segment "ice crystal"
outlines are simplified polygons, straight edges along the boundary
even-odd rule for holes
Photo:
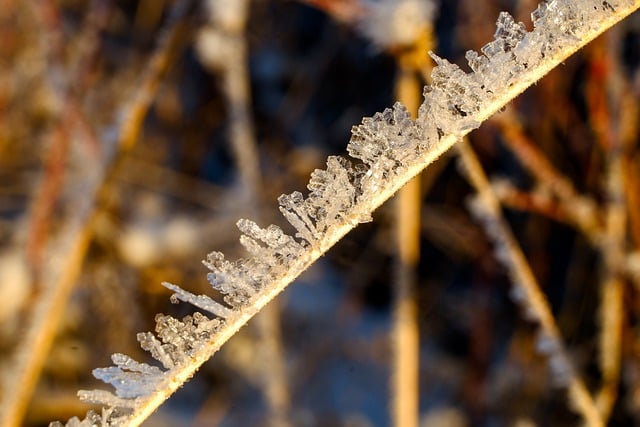
[[[363,119],[361,124],[352,128],[352,136],[348,145],[347,150],[351,156],[362,161],[368,168],[360,180],[360,192],[366,197],[377,192],[383,183],[392,176],[402,171],[407,163],[417,157],[423,147],[422,130],[418,123],[412,120],[409,112],[401,103],[397,103],[391,108],[386,109],[381,113],[377,113],[372,117]]]
[[[290,194],[283,194],[278,199],[280,206],[280,210],[283,215],[294,227],[298,232],[295,236],[305,240],[311,244],[316,241],[321,237],[321,233],[317,230],[302,193],[297,191]]]
[[[481,107],[487,91],[482,85],[454,64],[430,52],[432,57],[437,64],[432,73],[433,85],[425,87],[425,101],[419,111],[419,120],[425,127],[432,123],[436,123],[440,134],[450,134],[457,135],[478,127],[479,123],[473,116]]]
[[[289,261],[300,255],[304,250],[303,246],[292,237],[283,232],[281,228],[275,225],[270,225],[264,229],[260,227],[253,221],[246,219],[242,219],[237,222],[237,226],[244,235],[240,238],[243,245],[254,258],[264,260],[273,267],[284,265]]]
[[[501,49],[506,52],[512,51],[524,37],[526,33],[525,25],[521,22],[517,23],[509,13],[505,12],[501,12],[497,21],[497,29],[494,36],[497,42],[501,44]]]
[[[184,317],[182,321],[171,316],[159,314],[156,317],[156,331],[159,338],[165,343],[170,344],[166,348],[168,354],[176,365],[182,363],[187,359],[205,343],[206,343],[216,330],[220,323],[218,320],[211,320],[197,311],[193,315]]]
[[[119,409],[121,410],[118,412],[128,412],[136,406],[136,402],[135,399],[120,397],[106,390],[79,390],[77,394],[80,400],[87,403],[98,404]]]
[[[213,252],[208,255],[207,259],[203,262],[212,272],[208,274],[208,280],[215,289],[225,295],[224,300],[233,307],[237,307],[246,304],[249,298],[254,295],[257,291],[256,287],[249,283],[248,277],[242,273],[245,271],[244,260],[239,260],[234,263],[227,261],[221,252]]]
[[[567,355],[559,338],[557,337],[550,336],[541,329],[538,333],[536,341],[536,348],[539,353],[547,357],[549,361],[549,366],[551,373],[551,377],[555,386],[566,386],[574,375],[571,361],[567,359]]]
[[[137,333],[137,339],[142,349],[149,352],[153,358],[159,361],[167,369],[173,369],[176,365],[171,355],[171,344],[164,344],[156,338],[154,334],[150,332]]]
[[[366,164],[373,165],[387,159],[397,164],[403,158],[404,158],[414,142],[412,129],[414,125],[409,112],[401,103],[397,103],[391,108],[387,108],[381,113],[376,113],[372,118],[363,118],[361,125],[352,127],[352,136],[347,149],[350,155],[355,158],[360,159]]]
[[[199,308],[222,318],[227,318],[232,314],[232,310],[215,301],[206,295],[196,295],[184,290],[178,286],[167,282],[162,282],[163,286],[173,291],[172,300],[174,303],[178,300],[186,301]]]
[[[124,425],[125,421],[125,417],[117,417],[113,408],[103,408],[101,414],[99,414],[92,410],[88,411],[85,419],[81,420],[76,417],[69,419],[67,423],[63,424],[59,422],[50,423],[50,427],[103,427]]]
[[[323,232],[331,225],[339,221],[345,214],[349,212],[356,201],[357,191],[352,182],[355,173],[348,160],[341,157],[332,156],[327,159],[327,170],[316,169],[311,175],[309,183],[307,187],[310,191],[307,201],[311,216],[315,219],[317,229]]]
[[[162,378],[163,372],[157,367],[136,361],[124,354],[117,353],[112,355],[112,360],[116,366],[94,369],[93,373],[94,377],[114,386],[116,390],[116,396],[123,398],[134,398],[147,395],[155,389],[156,385]]]

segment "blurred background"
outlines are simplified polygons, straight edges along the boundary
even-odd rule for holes
[[[136,333],[153,329],[156,312],[185,316],[194,310],[186,304],[172,305],[161,281],[176,283],[195,293],[212,293],[202,261],[211,250],[223,251],[230,258],[243,256],[235,223],[241,216],[292,231],[276,209],[279,194],[304,190],[311,171],[325,166],[327,155],[344,154],[352,126],[396,102],[403,74],[413,76],[408,90],[417,98],[432,69],[428,49],[469,71],[463,54],[492,40],[498,13],[505,9],[530,30],[535,1],[309,0],[196,1],[180,0],[0,0],[0,346],[1,400],[17,425],[38,426],[84,414],[91,407],[78,401],[76,390],[106,386],[91,377],[91,369],[110,365],[110,353],[120,352],[150,362],[135,340]],[[640,425],[639,282],[640,278],[640,155],[638,151],[640,78],[640,16],[635,14],[558,67],[468,138],[505,207],[505,214],[555,315],[573,361],[589,388],[611,395],[609,426]],[[374,213],[374,221],[359,226],[278,297],[269,322],[251,322],[146,422],[150,426],[388,426],[392,423],[392,326],[397,247],[394,242],[397,213],[390,202]],[[455,154],[449,152],[419,177],[419,257],[413,266],[419,336],[418,407],[421,426],[571,426],[581,424],[536,346],[536,329],[510,297],[510,282],[483,228],[466,207],[473,190],[459,170]],[[602,327],[611,308],[622,317],[615,326],[617,369],[601,366]],[[608,280],[614,280],[618,305],[603,304]],[[616,213],[618,226],[608,226]]]

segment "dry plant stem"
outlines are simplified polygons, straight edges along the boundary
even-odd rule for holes
[[[466,141],[461,141],[457,147],[461,162],[469,181],[476,190],[475,209],[497,249],[499,259],[507,268],[516,292],[521,294],[523,309],[534,318],[541,328],[541,335],[546,343],[550,364],[557,364],[562,370],[561,374],[566,377],[566,383],[569,393],[570,401],[590,427],[605,426],[586,386],[577,374],[563,344],[561,335],[545,296],[538,284],[524,255],[512,234],[509,226],[502,216],[500,205],[476,156]]]
[[[16,353],[11,375],[6,375],[2,382],[2,386],[5,391],[4,398],[0,404],[0,425],[8,427],[20,425],[43,365],[68,298],[80,273],[82,264],[92,235],[92,225],[96,215],[97,203],[108,190],[111,181],[110,177],[114,172],[123,153],[131,149],[138,135],[142,117],[144,117],[157,88],[160,77],[168,65],[169,52],[175,47],[175,40],[180,29],[177,23],[168,28],[155,53],[150,64],[150,69],[144,75],[145,80],[136,93],[130,106],[130,115],[125,119],[118,140],[121,151],[115,152],[105,174],[100,182],[96,182],[95,187],[82,197],[75,215],[68,223],[66,228],[61,234],[62,238],[57,244],[49,262],[44,268],[42,276],[41,296],[33,309],[25,337]]]
[[[128,399],[115,396],[108,397],[106,401],[132,409],[131,413],[117,420],[131,427],[139,425],[189,378],[229,339],[270,301],[275,297],[340,239],[426,167],[455,144],[459,139],[470,131],[471,127],[465,126],[463,131],[460,127],[453,133],[447,133],[437,138],[419,158],[414,158],[399,171],[380,181],[376,191],[369,191],[366,198],[359,198],[345,211],[341,211],[339,220],[328,223],[322,234],[296,256],[288,260],[285,268],[273,270],[267,283],[236,310],[224,309],[224,322],[205,340],[198,342],[197,348],[187,353],[180,354],[187,359],[159,375],[154,375],[154,386],[152,390],[145,390],[141,397]],[[474,121],[481,123],[567,58],[597,36],[640,7],[640,0],[634,0],[617,5],[617,10],[600,13],[598,18],[590,21],[590,25],[580,29],[578,37],[567,38],[532,66],[523,69],[511,83],[484,101],[473,115]],[[599,415],[585,387],[571,375],[570,391],[573,399],[594,427],[602,425]],[[553,317],[545,317],[542,321],[553,326]],[[84,392],[88,397],[99,399],[99,395]],[[215,304],[212,309],[219,312],[224,308]],[[575,1],[570,4],[576,6]]]
[[[609,163],[608,189],[610,202],[607,208],[606,221],[607,232],[605,242],[602,246],[602,253],[604,257],[605,270],[604,279],[601,285],[602,299],[602,305],[600,311],[600,367],[602,372],[603,384],[596,397],[598,408],[604,420],[607,420],[616,401],[620,378],[624,313],[623,299],[624,295],[623,265],[626,224],[626,207],[624,203],[624,194],[622,163],[620,156],[612,153]]]
[[[420,176],[416,176],[399,191],[395,201],[396,251],[394,287],[392,339],[393,351],[392,384],[392,425],[399,427],[417,427],[419,423],[419,389],[418,385],[419,373],[419,339],[416,292],[417,282],[416,270],[420,251],[420,226],[421,204]],[[411,68],[400,65],[396,85],[396,99],[404,104],[413,116],[417,115],[420,102],[419,96],[421,85],[416,72]]]
[[[619,111],[620,115],[619,128],[619,136],[623,151],[623,163],[622,167],[624,174],[625,203],[627,211],[627,218],[629,227],[631,251],[640,249],[640,153],[638,152],[639,142],[637,136],[640,129],[640,122],[637,117],[640,117],[640,108],[638,96],[626,86],[621,98]],[[636,285],[640,288],[640,282],[635,278]],[[634,279],[633,274],[630,278]]]
[[[627,175],[625,180],[627,184],[626,189],[626,203],[628,208],[628,212],[630,225],[632,242],[636,248],[640,248],[640,153],[639,153],[632,157],[630,156],[627,161],[627,165],[625,168]]]
[[[587,88],[592,126],[599,144],[607,150],[606,192],[607,200],[605,219],[605,233],[598,246],[604,262],[603,280],[601,284],[602,302],[600,309],[599,364],[602,373],[603,383],[596,396],[597,406],[604,421],[608,420],[617,397],[620,378],[620,366],[622,354],[624,280],[623,275],[627,218],[625,200],[624,144],[610,112],[609,96],[621,102],[622,98],[619,74],[614,58],[617,53],[613,44],[619,43],[619,38],[613,37],[614,30],[598,40],[591,50],[591,61],[592,73]]]

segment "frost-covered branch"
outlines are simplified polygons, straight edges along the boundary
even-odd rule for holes
[[[240,241],[250,254],[248,258],[230,261],[218,252],[211,253],[205,263],[211,270],[209,280],[214,288],[225,295],[223,305],[206,296],[197,296],[166,283],[176,294],[174,298],[190,302],[213,315],[213,320],[198,312],[181,320],[163,315],[157,315],[156,334],[144,333],[138,335],[141,346],[162,364],[163,368],[152,367],[119,354],[113,355],[114,367],[96,370],[94,375],[115,386],[115,394],[103,391],[80,391],[80,398],[105,405],[102,414],[90,413],[84,421],[71,419],[68,426],[111,425],[139,425],[250,319],[357,224],[371,219],[371,213],[407,182],[473,129],[581,47],[629,14],[640,7],[640,0],[552,0],[540,5],[532,14],[534,29],[529,33],[507,13],[500,13],[494,40],[483,47],[481,53],[467,52],[471,73],[434,55],[437,65],[432,74],[433,84],[424,89],[425,98],[416,120],[412,120],[406,109],[400,104],[363,120],[361,125],[355,126],[347,150],[354,160],[333,156],[328,159],[326,169],[313,171],[308,187],[310,194],[305,198],[300,191],[279,197],[280,210],[297,232],[292,237],[273,225],[263,228],[249,220],[240,220],[237,225],[243,234]]]

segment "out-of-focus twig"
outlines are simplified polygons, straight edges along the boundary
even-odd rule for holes
[[[391,415],[392,425],[399,427],[417,427],[419,423],[419,338],[417,293],[418,279],[416,271],[420,256],[421,224],[420,226],[422,198],[420,174],[411,180],[399,191],[394,205],[395,213],[396,256],[394,270],[392,344],[393,350],[391,398]],[[388,49],[394,54],[398,66],[395,87],[395,96],[398,101],[405,105],[410,113],[416,118],[421,101],[421,75],[429,75],[432,67],[431,59],[423,53],[432,49],[435,43],[430,14],[425,14],[422,28],[414,34],[412,43],[392,46]]]
[[[592,427],[604,425],[597,408],[585,384],[578,374],[566,350],[559,330],[546,298],[535,278],[527,261],[502,214],[499,202],[476,156],[466,141],[459,141],[457,148],[464,171],[477,193],[473,200],[472,211],[484,225],[486,231],[494,243],[498,260],[506,267],[512,280],[513,289],[512,294],[530,319],[534,320],[540,327],[538,342],[538,349],[547,356],[554,380],[568,388],[570,402],[581,415],[587,424]]]
[[[259,152],[255,136],[251,108],[250,77],[248,69],[248,49],[245,32],[249,11],[249,0],[209,0],[208,5],[211,23],[200,32],[197,46],[202,60],[209,69],[221,75],[222,89],[225,94],[229,121],[229,141],[232,147],[240,177],[240,210],[255,217],[261,210],[261,194],[259,190],[261,182]],[[274,427],[289,427],[290,398],[281,333],[279,304],[272,302],[256,317],[256,326],[262,355],[261,360],[262,390],[269,407],[269,426]]]
[[[420,254],[420,227],[421,205],[420,175],[410,181],[399,191],[395,204],[396,261],[395,268],[392,339],[394,352],[392,372],[392,421],[394,426],[417,427],[419,416],[418,401],[419,391],[418,387],[419,365],[419,341],[416,288],[417,284],[416,269]],[[420,103],[419,97],[421,84],[414,69],[400,65],[396,85],[396,98],[406,106],[415,116]]]

